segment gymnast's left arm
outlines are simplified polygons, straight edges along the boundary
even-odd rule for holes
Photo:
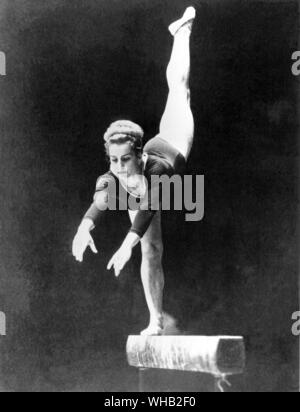
[[[124,241],[122,245],[119,249],[115,254],[109,263],[107,269],[109,270],[114,267],[116,277],[118,277],[125,266],[131,258],[134,247],[139,243],[148,229],[156,212],[152,210],[139,210],[133,223],[131,228]]]
[[[114,268],[116,278],[117,277],[118,277],[125,266],[131,258],[134,247],[139,243],[141,239],[140,236],[135,233],[131,232],[129,232],[126,237],[122,245],[119,249],[114,255],[110,261],[107,267],[108,270]]]

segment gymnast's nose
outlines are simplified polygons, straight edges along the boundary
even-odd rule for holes
[[[124,162],[121,159],[118,163],[118,174],[126,174],[127,172],[127,170],[126,170]]]

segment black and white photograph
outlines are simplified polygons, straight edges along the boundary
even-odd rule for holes
[[[201,393],[300,392],[299,206],[300,32],[300,1],[289,0],[0,0],[0,392],[94,392],[102,394],[101,407],[200,407]]]

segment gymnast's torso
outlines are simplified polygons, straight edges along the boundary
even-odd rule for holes
[[[138,204],[138,212],[130,231],[137,234],[142,238],[149,226],[153,217],[157,210],[150,203],[153,199],[152,192],[158,188],[152,186],[151,176],[172,176],[176,174],[183,175],[186,163],[185,158],[177,150],[161,137],[158,135],[149,141],[145,146],[143,152],[143,176],[146,182],[138,178],[130,180],[126,183],[122,181],[110,171],[101,176],[97,179],[96,188],[94,196],[94,202],[84,217],[92,220],[96,223],[100,220],[103,213],[112,196],[116,196],[117,205],[120,210],[124,210],[128,204],[128,198],[132,196],[141,200]],[[113,193],[108,189],[114,186],[117,190]],[[161,195],[160,189],[157,194]],[[145,208],[144,200],[147,204]]]

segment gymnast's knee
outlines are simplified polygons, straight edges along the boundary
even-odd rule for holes
[[[171,91],[175,91],[182,92],[186,93],[190,88],[189,83],[189,77],[184,74],[178,73],[171,68],[171,66],[169,66],[167,70],[167,80],[170,92]]]
[[[146,260],[156,264],[160,264],[162,260],[164,249],[163,244],[161,240],[153,241],[155,240],[143,240],[142,243],[142,256],[143,260]]]

